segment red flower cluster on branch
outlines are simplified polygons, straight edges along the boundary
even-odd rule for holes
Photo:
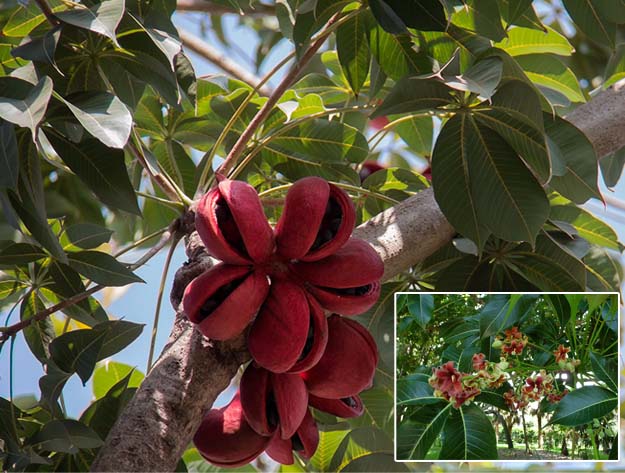
[[[493,344],[493,348],[500,348],[503,356],[512,355],[521,355],[528,342],[528,337],[519,331],[518,327],[515,326],[510,329],[504,330],[505,338],[498,336]]]
[[[257,191],[247,183],[220,178],[219,185],[202,197],[196,212],[196,228],[208,252],[223,261],[192,281],[185,290],[183,308],[188,317],[208,339],[225,340],[238,336],[248,328],[248,348],[253,360],[245,370],[238,393],[226,407],[209,411],[194,438],[198,450],[211,463],[221,466],[236,466],[248,463],[264,451],[283,464],[293,463],[293,451],[309,458],[317,448],[318,430],[309,406],[342,417],[357,417],[364,410],[358,394],[371,386],[378,359],[376,343],[363,325],[335,314],[327,318],[324,310],[354,316],[369,309],[379,297],[383,263],[368,242],[350,237],[356,220],[353,203],[344,191],[320,178],[308,177],[298,181],[288,190],[282,214],[274,230],[267,221]]]
[[[462,404],[470,402],[474,398],[481,392],[479,388],[467,385],[463,381],[467,375],[457,370],[454,365],[454,361],[450,361],[437,368],[433,368],[433,375],[429,378],[429,383],[435,390],[435,396],[441,397],[453,403],[454,408],[459,408]]]

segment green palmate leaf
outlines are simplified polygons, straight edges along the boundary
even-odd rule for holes
[[[607,224],[598,219],[588,212],[572,204],[565,204],[561,205],[558,203],[552,206],[550,214],[550,219],[557,221],[563,221],[571,224],[580,236],[588,241],[592,244],[616,250],[620,250],[620,246],[616,232]]]
[[[167,103],[173,106],[178,106],[180,99],[180,94],[176,74],[167,58],[157,46],[145,31],[139,31],[119,38],[124,51],[117,51],[112,57],[116,63],[135,78],[142,82],[150,84],[164,99]],[[116,92],[119,96],[122,87]]]
[[[95,251],[81,251],[79,252],[72,252],[68,254],[69,265],[81,274],[99,284],[110,286],[122,286],[136,282],[145,282],[124,265],[120,263],[113,257],[106,253]]]
[[[358,94],[366,79],[368,74],[371,57],[367,37],[367,32],[368,26],[364,14],[359,14],[348,21],[338,28],[336,33],[337,51],[339,60],[344,74],[354,94]]]
[[[451,21],[456,25],[496,41],[500,41],[506,37],[506,32],[503,27],[498,5],[495,0],[467,0],[462,7],[453,14]]]
[[[609,188],[616,186],[621,176],[625,163],[625,149],[621,149],[621,150],[601,158],[600,163],[601,172],[606,186]]]
[[[76,454],[82,449],[88,449],[100,447],[103,443],[102,439],[90,428],[78,421],[69,419],[53,420],[45,424],[39,432],[34,437],[30,439],[30,443],[38,446],[44,451],[69,453]]]
[[[550,303],[557,315],[562,329],[564,328],[570,319],[572,311],[570,305],[566,296],[559,294],[550,294],[545,296],[546,300]]]
[[[445,31],[448,25],[444,8],[442,2],[435,0],[384,0],[397,14],[408,27],[423,31]]]
[[[538,29],[544,32],[547,31],[545,26],[541,22],[532,6],[532,0],[503,0],[501,7],[501,11],[502,17],[508,26],[513,24],[524,27]],[[507,32],[510,36],[510,31]]]
[[[125,406],[132,397],[136,389],[129,386],[132,375],[130,372],[117,382],[106,391],[104,395],[90,405],[83,413],[80,418],[81,421],[92,429],[102,438],[106,438],[110,430]]]
[[[45,363],[48,357],[48,347],[54,336],[54,330],[50,320],[47,318],[40,321],[34,322],[24,328],[23,333],[27,343],[32,353],[40,362]],[[29,292],[28,296],[23,300],[20,309],[20,320],[25,321],[31,319],[38,313],[46,309],[38,293],[34,290]]]
[[[549,53],[564,56],[570,56],[574,51],[574,49],[565,36],[548,27],[545,27],[547,31],[543,32],[535,29],[516,27],[508,30],[508,37],[500,42],[495,44],[495,46],[504,50],[512,56],[519,56],[531,54],[542,54]],[[510,1],[511,5],[519,2]]]
[[[400,15],[384,0],[370,0],[369,5],[374,17],[381,27],[387,32],[395,35],[405,33],[407,32],[406,24]]]
[[[184,191],[188,195],[193,195],[197,184],[196,179],[196,167],[193,161],[182,145],[172,140],[168,140],[163,142],[158,142],[153,146],[152,150],[159,163],[167,173]]]
[[[93,383],[92,387],[95,398],[98,399],[104,397],[116,384],[128,377],[127,383],[128,387],[138,387],[144,378],[143,374],[129,365],[112,361],[105,361],[95,369],[93,376]]]
[[[67,165],[106,205],[139,215],[140,213],[134,190],[129,180],[124,161],[123,151],[108,148],[96,139],[88,139],[78,144],[74,143],[54,132],[46,131],[46,135],[56,152]]]
[[[446,78],[445,83],[449,86],[457,90],[469,91],[475,93],[484,98],[490,98],[501,81],[502,73],[502,62],[500,58],[496,57],[489,57],[474,64],[466,71],[462,75],[455,78]]]
[[[51,290],[57,297],[55,299],[66,299],[85,291],[86,289],[78,273],[67,265],[51,260],[47,267],[48,271],[48,275],[51,279],[51,283],[41,291]],[[108,320],[106,313],[97,300],[93,298],[88,298],[84,300],[63,309],[64,313],[76,320],[89,326],[93,326],[100,322]],[[50,295],[46,294],[46,298],[50,299]]]
[[[0,265],[4,266],[21,265],[36,261],[46,257],[46,254],[41,247],[27,243],[15,243],[3,248],[0,252]]]
[[[587,286],[594,291],[618,291],[622,284],[623,278],[623,272],[621,263],[619,258],[604,248],[593,247],[585,257],[583,261],[586,267],[587,273]],[[616,322],[613,330],[616,330]]]
[[[55,65],[54,55],[61,36],[61,27],[56,27],[41,36],[19,46],[11,51],[11,55],[15,57],[19,57],[27,60]]]
[[[113,231],[101,226],[89,223],[80,223],[69,226],[65,231],[65,232],[73,245],[83,249],[90,249],[95,248],[109,241]]]
[[[334,471],[330,469],[330,463],[343,439],[347,436],[349,432],[347,422],[341,424],[320,426],[318,447],[313,456],[309,462],[310,466],[316,471],[323,472]]]
[[[45,217],[36,205],[31,199],[31,195],[27,190],[23,189],[25,191],[21,192],[22,200],[21,202],[15,193],[9,191],[9,198],[11,205],[28,230],[31,232],[33,237],[57,259],[62,262],[66,262],[67,258],[55,234],[54,234]],[[20,185],[19,188],[23,188],[27,186]]]
[[[400,378],[397,381],[396,402],[397,406],[406,405],[410,405],[433,404],[441,402],[441,398],[434,396],[434,389],[428,384],[428,375],[418,374],[415,374]]]
[[[545,130],[549,138],[552,150],[556,149],[559,157],[564,163],[565,171],[564,175],[554,175],[550,183],[551,187],[567,198],[579,204],[586,202],[591,197],[602,199],[598,187],[598,160],[592,145],[583,133],[570,123],[560,118],[545,114],[544,118],[545,124]]]
[[[563,4],[576,26],[591,39],[601,44],[614,48],[615,44],[616,25],[614,19],[604,17],[601,11],[597,9],[594,0],[563,0]]]
[[[407,306],[409,312],[412,319],[413,319],[423,328],[431,321],[434,305],[434,300],[432,295],[421,295],[413,296],[408,299]]]
[[[507,266],[516,271],[533,284],[544,290],[559,291],[583,291],[586,286],[586,271],[583,262],[571,255],[545,235],[541,235],[537,238],[535,251],[531,251],[527,245],[521,245],[505,262]]]
[[[432,173],[436,199],[452,225],[482,248],[489,233],[511,241],[522,239],[532,242],[548,216],[549,208],[548,201],[540,185],[514,152],[501,137],[489,129],[480,127],[472,116],[461,114],[449,120],[443,128],[435,146],[432,162]]]
[[[397,458],[400,460],[420,460],[425,459],[427,454],[435,440],[438,436],[449,417],[453,409],[450,403],[439,403],[436,407],[432,406],[421,406],[414,410],[408,411],[412,414],[399,424],[397,430]]]
[[[568,393],[558,404],[552,418],[549,424],[557,424],[567,426],[574,426],[586,424],[594,419],[599,419],[617,408],[618,400],[617,394],[604,388],[596,386],[585,386]]]
[[[107,146],[113,148],[123,148],[129,137],[132,124],[132,116],[126,105],[114,95],[104,92],[88,92],[72,96],[69,100],[62,99],[73,114],[89,133]]]
[[[292,33],[293,40],[298,54],[300,54],[310,42],[310,39],[314,33],[320,30],[323,26],[332,16],[335,13],[342,10],[346,5],[350,3],[348,0],[318,0],[313,4],[315,8],[305,8],[301,5],[298,6]]]
[[[395,131],[411,150],[422,156],[430,156],[432,151],[433,135],[433,121],[431,117],[414,116],[403,120],[393,127]]]
[[[508,406],[503,395],[513,387],[507,382],[495,390],[483,389],[480,394],[476,396],[475,401],[485,403],[493,406],[505,411],[509,410]]]
[[[500,333],[505,329],[517,324],[520,319],[530,310],[537,297],[533,295],[527,295],[523,296],[517,295],[493,295],[488,302],[480,312],[480,327],[481,337],[484,338]]]
[[[76,372],[84,383],[89,379],[95,367],[96,362],[117,353],[134,341],[141,333],[144,325],[123,321],[108,321],[99,324],[90,329],[81,329],[68,332],[54,339],[50,345],[50,356],[59,369],[67,373],[72,373]]]
[[[16,9],[3,27],[2,32],[4,36],[22,38],[27,35],[39,25],[45,22],[46,18],[39,7],[35,2],[30,2],[24,6],[20,6]],[[53,12],[58,12],[68,8],[59,0],[51,0],[47,2]]]
[[[429,60],[422,51],[416,52],[414,42],[409,34],[394,35],[387,32],[380,26],[376,26],[369,30],[369,46],[372,55],[386,75],[395,80],[397,80],[407,75],[431,70],[431,65]]]
[[[0,78],[0,118],[22,127],[30,128],[34,138],[37,129],[44,116],[52,93],[53,83],[49,77],[46,76],[41,78],[37,84],[33,85],[23,80],[12,77],[4,77]]]
[[[383,103],[375,110],[371,116],[372,118],[385,115],[408,113],[412,113],[439,108],[453,103],[453,98],[451,95],[451,89],[441,82],[434,79],[425,79],[414,77],[407,77],[399,80],[387,96]]]
[[[101,34],[109,38],[118,46],[116,35],[115,31],[124,14],[125,4],[124,0],[104,0],[94,5],[90,8],[76,8],[57,14],[57,18],[63,22]]]
[[[328,121],[319,119],[305,122],[298,126],[285,132],[280,131],[271,137],[266,149],[279,154],[293,155],[314,162],[338,162],[342,161],[361,162],[367,157],[369,150],[366,139],[362,133],[350,126],[334,121]]]
[[[591,365],[596,378],[604,382],[609,389],[614,392],[618,392],[618,364],[615,357],[607,358],[603,357],[591,351],[590,355]]]
[[[6,121],[0,119],[0,187],[15,189],[17,185],[18,178],[19,156],[17,146],[17,142],[13,125]]]
[[[386,387],[382,386],[369,389],[361,393],[360,396],[364,406],[364,411],[363,415],[357,418],[350,419],[349,421],[352,428],[361,427],[369,427],[373,426],[385,432],[389,437],[393,437],[393,419],[392,408],[394,400],[392,387]]]
[[[463,114],[455,116],[446,123],[438,136],[433,153],[432,162],[432,170],[435,196],[438,203],[447,218],[457,230],[475,242],[479,249],[483,248],[487,238],[490,233],[484,223],[480,221],[477,212],[477,205],[471,190],[472,184],[469,173],[469,161],[471,152],[464,140],[467,117]]]
[[[393,445],[392,440],[379,430],[369,426],[354,429],[349,432],[342,440],[335,453],[330,464],[330,471],[361,471],[358,465],[365,463],[367,459],[371,460],[371,464],[378,462],[392,468],[388,471],[406,471],[406,469],[393,465],[392,458]]]
[[[530,80],[535,84],[543,88],[552,89],[559,93],[563,94],[566,98],[572,102],[585,102],[584,96],[579,86],[578,80],[574,73],[561,61],[557,58],[548,54],[532,54],[518,57],[517,56],[516,60]]]
[[[474,404],[470,404],[454,410],[445,423],[443,443],[440,454],[439,459],[450,460],[485,460],[498,458],[495,433],[491,422],[481,409]]]
[[[309,94],[318,94],[326,105],[330,105],[340,103],[346,101],[351,96],[350,91],[347,87],[336,83],[324,75],[313,73],[305,76],[292,87],[300,96],[305,96]]]

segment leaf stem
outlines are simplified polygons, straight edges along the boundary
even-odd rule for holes
[[[242,171],[260,151],[265,148],[267,144],[303,123],[319,118],[336,114],[353,111],[365,110],[369,108],[368,106],[353,106],[349,107],[330,109],[305,116],[290,122],[281,127],[277,132],[262,139],[257,145],[236,167],[232,172],[230,176],[232,178],[237,177]]]
[[[308,48],[301,58],[286,75],[272,93],[265,103],[252,119],[230,151],[223,162],[218,169],[217,173],[228,175],[238,159],[244,151],[247,144],[281,97],[297,78],[302,71],[305,65],[311,60],[333,30],[333,24],[338,26],[340,15],[338,12],[328,21],[324,30]],[[344,20],[354,15],[353,11],[342,18]],[[354,13],[359,14],[358,9]]]
[[[33,323],[43,320],[54,313],[76,304],[87,298],[91,295],[108,286],[98,284],[84,291],[66,299],[35,314],[30,318],[19,322],[7,327],[0,327],[0,344],[16,334]],[[171,240],[171,233],[166,231],[161,240],[134,263],[128,265],[129,270],[134,270],[143,265],[159,252]]]
[[[178,242],[180,241],[180,236],[174,233],[162,272],[159,288],[158,296],[155,311],[152,331],[147,365],[146,374],[149,372],[152,366],[155,347],[161,307],[162,303],[166,280],[172,258]]]

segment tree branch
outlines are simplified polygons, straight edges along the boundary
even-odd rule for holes
[[[271,93],[271,88],[266,85],[259,87],[261,79],[248,71],[240,65],[233,61],[220,51],[196,36],[179,28],[178,32],[184,46],[195,53],[204,58],[233,77],[244,82],[257,89],[262,96],[269,96]]]
[[[210,409],[215,399],[236,373],[239,365],[249,359],[245,347],[243,337],[227,343],[215,343],[205,339],[196,331],[178,310],[175,325],[163,353],[113,427],[91,469],[97,471],[173,471],[181,455],[189,444],[204,412]],[[354,234],[369,241],[385,262],[385,280],[416,264],[450,241],[454,232],[436,204],[432,190],[425,190],[378,215],[358,228]],[[624,80],[610,90],[603,92],[572,114],[569,119],[590,137],[599,155],[615,151],[625,144],[625,119],[616,124],[613,117],[625,114]],[[190,280],[211,265],[195,233],[189,239],[187,250],[191,263],[182,267],[176,275],[172,292],[172,304],[178,309],[183,290]],[[599,143],[603,135],[600,131],[602,121],[611,127],[612,133],[623,138]],[[618,103],[618,109],[605,103]]]
[[[302,56],[285,76],[250,122],[231,149],[224,161],[216,172],[226,175],[231,170],[258,128],[269,114],[282,96],[297,78],[303,69],[314,56],[319,49],[326,40],[331,31],[328,27],[337,21],[340,14],[336,13],[327,23],[325,29],[308,48]]]
[[[177,11],[198,12],[204,12],[217,15],[226,14],[239,14],[243,13],[247,16],[262,15],[275,15],[275,8],[273,5],[263,4],[256,4],[249,8],[242,10],[238,10],[233,7],[218,5],[206,0],[177,0]]]

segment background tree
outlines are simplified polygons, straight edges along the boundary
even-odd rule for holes
[[[80,3],[53,0],[2,4],[0,107],[2,229],[0,299],[8,315],[0,340],[10,359],[9,382],[16,375],[11,346],[22,334],[45,369],[38,403],[21,409],[9,399],[2,400],[4,460],[7,469],[31,468],[132,470],[175,469],[203,414],[248,358],[244,338],[219,344],[202,338],[188,323],[178,307],[185,284],[212,264],[193,230],[194,201],[214,184],[214,170],[250,183],[260,191],[270,219],[276,221],[287,186],[301,176],[320,175],[340,185],[356,199],[361,226],[355,233],[370,242],[385,261],[385,286],[379,304],[359,320],[374,333],[382,355],[375,386],[366,397],[366,418],[329,427],[309,468],[406,468],[393,463],[389,447],[392,404],[392,293],[400,289],[613,291],[620,286],[619,243],[614,231],[579,205],[599,195],[598,157],[606,186],[615,186],[623,168],[625,101],[621,37],[625,8],[614,2],[564,2],[564,7],[510,1],[306,1],[87,1]],[[61,401],[65,382],[75,374],[86,383],[98,362],[131,344],[143,329],[128,313],[125,320],[112,320],[93,295],[102,289],[141,282],[133,271],[163,249],[169,250],[167,262],[182,239],[190,262],[177,270],[170,300],[178,314],[168,343],[159,357],[150,355],[151,370],[139,388],[127,376],[93,403],[78,421],[66,419]],[[205,24],[230,52],[239,46],[224,33],[221,15],[240,12],[239,23],[260,37],[249,72],[172,23],[175,9],[207,12]],[[186,51],[201,53],[227,72],[226,77],[196,77]],[[256,77],[269,56],[287,44],[292,52],[261,78]],[[365,161],[379,158],[386,168],[360,180]],[[137,247],[146,252],[130,264],[123,255]],[[355,440],[368,454],[360,457],[351,447]],[[155,334],[163,290],[155,308]]]

